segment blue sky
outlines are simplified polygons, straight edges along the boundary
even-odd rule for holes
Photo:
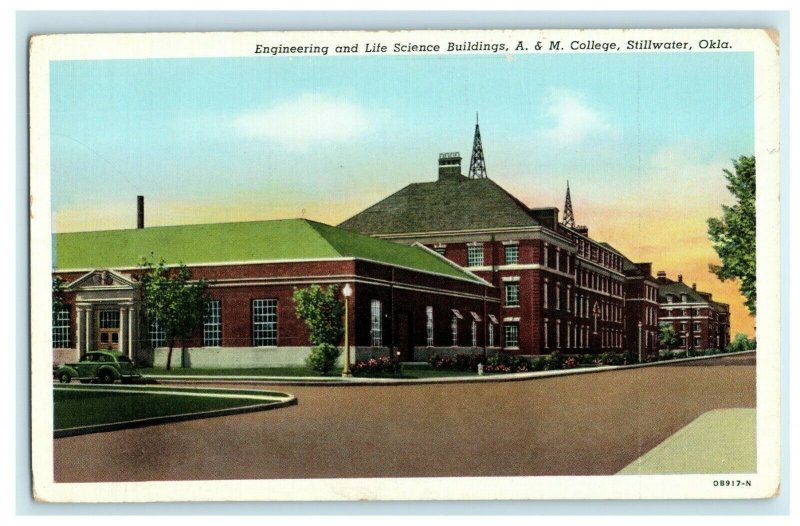
[[[576,200],[607,200],[641,187],[653,164],[679,157],[676,171],[753,152],[753,67],[751,54],[685,54],[541,55],[297,57],[56,62],[51,67],[51,137],[55,224],[56,230],[93,229],[94,218],[85,211],[100,207],[105,215],[130,214],[136,194],[145,194],[148,204],[194,208],[193,216],[169,221],[170,211],[153,208],[153,219],[170,222],[203,222],[202,208],[209,208],[209,221],[215,220],[214,208],[241,201],[247,211],[259,203],[278,214],[301,215],[336,222],[406,183],[434,178],[437,152],[455,150],[469,156],[476,111],[479,111],[489,176],[537,206],[561,205],[566,178],[571,181]],[[114,190],[97,203],[97,185]],[[120,221],[107,216],[97,228],[114,226]],[[704,185],[687,174],[686,185]],[[330,211],[338,201],[340,213]]]

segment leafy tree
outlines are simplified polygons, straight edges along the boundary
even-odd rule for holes
[[[659,328],[659,341],[662,346],[670,350],[680,344],[680,339],[677,334],[673,326],[671,325],[664,325]]]
[[[344,329],[343,321],[344,307],[338,296],[338,286],[332,285],[323,290],[319,285],[314,284],[306,288],[295,288],[293,295],[297,316],[305,322],[309,330],[309,338],[314,347],[311,354],[307,360],[308,365],[315,370],[325,374],[332,370],[340,353],[337,345],[343,335]]]
[[[145,258],[140,265],[147,270],[141,277],[143,304],[147,318],[151,320],[156,319],[164,331],[169,348],[166,366],[167,370],[171,370],[171,359],[176,340],[181,340],[181,352],[185,347],[185,341],[202,320],[210,298],[207,292],[208,283],[203,279],[193,281],[190,270],[183,264],[174,269],[168,269],[163,259],[155,266]]]
[[[52,277],[52,312],[54,317],[61,310],[66,307],[66,302],[63,289],[64,285],[64,280],[58,276]]]
[[[710,264],[709,269],[722,281],[738,279],[741,293],[745,299],[745,305],[753,316],[756,312],[756,247],[755,243],[756,229],[755,197],[756,189],[756,162],[754,156],[742,156],[737,160],[733,160],[734,172],[723,170],[728,181],[727,189],[736,197],[736,204],[732,206],[722,206],[723,214],[721,218],[709,218],[707,222],[708,226],[708,234],[723,265]]]

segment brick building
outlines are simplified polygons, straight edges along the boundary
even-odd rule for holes
[[[677,282],[667,278],[665,272],[659,271],[657,277],[659,300],[659,325],[672,325],[681,341],[680,345],[681,349],[706,349],[710,348],[723,349],[730,343],[730,313],[728,304],[713,301],[711,293],[698,291],[695,282],[690,286],[683,282],[683,275],[677,275]]]
[[[339,227],[403,244],[421,243],[486,280],[501,291],[502,351],[518,354],[546,354],[556,350],[566,353],[620,351],[626,348],[625,294],[627,279],[624,269],[625,257],[612,248],[589,237],[587,227],[559,223],[557,208],[530,208],[486,176],[478,126],[468,177],[461,174],[461,156],[457,153],[439,154],[438,180],[409,185],[343,222]]]
[[[307,327],[296,315],[292,295],[295,287],[349,284],[353,291],[349,304],[350,343],[355,359],[387,354],[396,347],[402,360],[424,360],[433,352],[496,352],[492,339],[498,339],[499,293],[491,284],[422,246],[403,246],[307,220],[289,220],[141,228],[137,229],[56,234],[54,275],[63,279],[67,307],[53,316],[54,362],[70,361],[90,349],[109,348],[124,351],[139,363],[165,363],[164,335],[156,320],[148,320],[142,309],[139,281],[142,256],[162,258],[169,264],[186,263],[194,277],[208,280],[212,299],[203,323],[188,341],[182,365],[197,367],[246,367],[300,364],[310,350]]]

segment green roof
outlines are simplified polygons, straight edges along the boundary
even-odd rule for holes
[[[60,270],[85,270],[97,268],[128,268],[138,266],[144,257],[162,258],[169,264],[195,264],[257,261],[349,258],[363,259],[483,283],[481,279],[423,247],[401,245],[304,219],[153,227],[138,229],[100,231],[54,234],[55,269]]]
[[[540,226],[539,222],[533,217],[529,208],[488,178],[474,179],[459,176],[452,178],[445,178],[432,182],[411,184],[338,225],[350,230],[373,235],[402,233],[469,230],[492,228]]]

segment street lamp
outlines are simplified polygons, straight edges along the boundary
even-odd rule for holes
[[[350,368],[350,350],[348,332],[349,321],[348,310],[349,298],[352,294],[353,291],[348,282],[343,288],[342,292],[345,299],[345,305],[344,316],[345,320],[344,329],[345,357],[344,365],[342,373],[342,377],[351,377],[352,375]]]
[[[641,320],[638,323],[638,357],[640,364],[642,361],[642,328],[643,324]]]

